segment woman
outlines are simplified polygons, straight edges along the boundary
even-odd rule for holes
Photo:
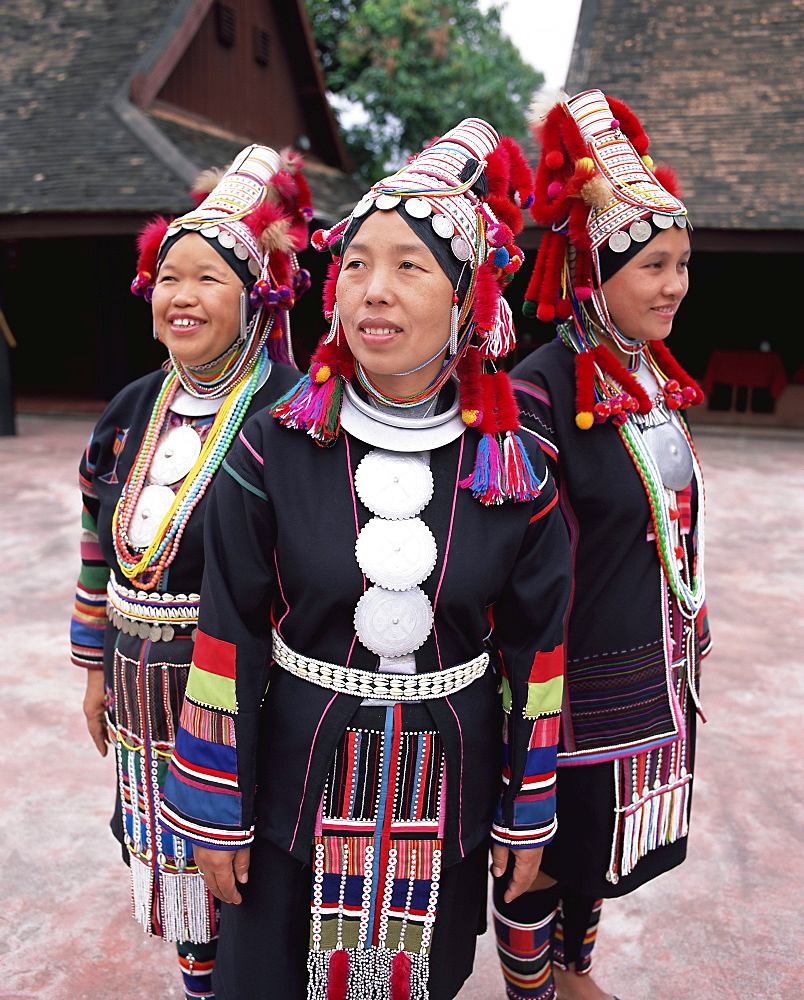
[[[147,932],[177,942],[187,997],[211,997],[210,974],[215,952],[217,911],[196,869],[191,844],[160,830],[157,817],[166,766],[171,753],[192,652],[204,559],[202,528],[209,484],[245,417],[276,400],[299,376],[289,365],[272,361],[268,354],[289,360],[288,308],[310,281],[294,255],[306,243],[309,197],[295,154],[280,155],[267,147],[253,146],[242,151],[198,209],[169,224],[158,219],[142,233],[135,289],[151,300],[155,335],[170,353],[164,368],[131,384],[110,403],[93,432],[79,471],[84,495],[82,569],[72,629],[73,662],[88,669],[84,709],[90,734],[102,756],[111,741],[117,757],[118,799],[112,826],[131,870],[133,913]]]
[[[496,865],[514,856],[511,897],[530,884],[553,828],[554,743],[563,669],[562,637],[569,569],[566,533],[539,447],[523,447],[508,377],[492,371],[490,360],[512,347],[510,316],[499,288],[523,260],[512,239],[522,217],[509,192],[526,199],[530,177],[519,148],[478,119],[468,119],[371,189],[346,220],[312,241],[336,255],[324,299],[331,326],[304,380],[271,410],[248,422],[216,486],[207,523],[207,554],[199,637],[162,811],[168,828],[192,840],[208,886],[224,901],[216,996],[227,998],[449,1000],[471,971],[477,930],[484,924],[488,831],[494,826]],[[507,716],[507,752],[503,758],[499,686]]]
[[[596,91],[588,91],[536,117],[542,150],[536,177],[535,220],[547,227],[527,296],[542,319],[558,322],[558,338],[523,360],[513,372],[524,425],[541,444],[557,483],[573,546],[573,594],[567,632],[567,693],[562,710],[557,794],[558,834],[546,850],[535,889],[511,903],[495,894],[495,921],[499,953],[510,999],[611,1000],[588,975],[602,898],[625,894],[684,860],[693,760],[699,662],[709,643],[704,623],[702,479],[689,434],[677,411],[703,398],[663,344],[687,290],[690,247],[686,208],[673,192],[673,176],[659,168],[652,174],[647,138],[630,109]]]

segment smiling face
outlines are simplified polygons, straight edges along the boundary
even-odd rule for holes
[[[676,310],[688,291],[690,246],[688,231],[674,226],[658,234],[639,252],[601,286],[611,319],[619,332],[627,338],[637,341],[660,341],[669,336]]]
[[[396,211],[378,211],[366,219],[345,252],[336,288],[336,294],[341,322],[350,349],[378,389],[394,397],[411,396],[423,390],[441,369],[449,338],[453,289],[450,281],[427,246],[419,239]],[[425,363],[430,362],[418,371],[402,375]]]
[[[201,365],[213,360],[225,351],[240,333],[240,295],[243,287],[241,280],[212,247],[207,239],[196,233],[188,233],[178,240],[168,251],[159,269],[152,299],[154,326],[159,338],[177,359],[184,365]]]

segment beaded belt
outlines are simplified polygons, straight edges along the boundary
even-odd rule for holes
[[[471,660],[441,671],[410,675],[366,671],[306,657],[289,648],[273,629],[273,659],[281,667],[290,673],[319,686],[341,693],[368,698],[396,701],[417,701],[444,697],[462,690],[484,674],[489,661],[489,654],[485,652]]]
[[[107,618],[124,633],[153,641],[171,641],[180,629],[179,635],[189,635],[194,638],[197,624],[200,595],[196,594],[187,595],[138,591],[120,586],[112,577],[107,584]],[[183,630],[193,629],[192,634]]]

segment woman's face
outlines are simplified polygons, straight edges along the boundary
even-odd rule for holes
[[[199,365],[214,360],[231,345],[240,332],[240,296],[243,286],[239,278],[203,236],[189,232],[176,242],[167,253],[159,269],[152,299],[153,320],[158,337],[179,361],[186,365]]]
[[[449,338],[453,289],[450,281],[427,246],[418,238],[396,211],[377,211],[365,221],[346,250],[336,288],[336,294],[342,326],[350,349],[378,389],[393,396],[411,396],[425,388],[440,371]],[[401,376],[434,357],[423,369],[410,375]]]
[[[688,231],[674,225],[657,235],[639,252],[601,286],[610,316],[618,331],[626,337],[636,341],[660,341],[669,336],[676,310],[688,291],[690,246]]]

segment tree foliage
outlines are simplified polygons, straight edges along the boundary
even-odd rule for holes
[[[501,32],[499,11],[494,7],[484,14],[473,0],[305,0],[329,91],[337,96],[341,130],[359,173],[372,183],[435,135],[439,136],[467,116],[487,118],[499,132],[523,138],[526,130],[525,113],[531,96],[543,81],[543,75],[524,62],[512,41]]]

